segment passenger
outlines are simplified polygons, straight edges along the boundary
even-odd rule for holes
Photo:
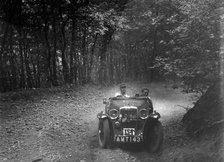
[[[149,90],[147,88],[143,88],[142,91],[141,97],[142,96],[146,96],[146,98],[149,94]]]

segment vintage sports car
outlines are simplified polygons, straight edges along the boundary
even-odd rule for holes
[[[133,97],[128,97],[122,96],[112,97],[108,99],[104,99],[103,103],[106,104],[105,111],[100,112],[97,116],[99,120],[98,131],[98,139],[100,147],[104,148],[108,148],[113,142],[124,143],[139,143],[143,144],[148,151],[152,152],[156,152],[160,151],[162,146],[163,140],[163,128],[161,122],[159,121],[160,115],[159,113],[153,110],[153,105],[151,99],[146,95],[137,95]]]

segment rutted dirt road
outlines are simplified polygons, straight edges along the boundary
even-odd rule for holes
[[[181,93],[179,89],[166,88],[161,84],[127,83],[127,93],[131,95],[139,92],[144,87],[149,88],[151,97],[154,105],[155,110],[161,114],[161,121],[164,127],[164,132],[165,138],[162,152],[157,154],[152,154],[145,152],[140,148],[124,148],[114,147],[110,149],[100,149],[97,142],[97,121],[96,114],[104,109],[102,102],[103,97],[112,97],[118,90],[118,86],[105,88],[89,85],[77,88],[69,87],[63,90],[59,89],[48,90],[48,93],[35,91],[30,94],[26,95],[7,94],[1,95],[0,112],[1,117],[0,130],[0,162],[42,162],[77,162],[108,162],[117,161],[121,162],[134,161],[138,162],[153,161],[180,161],[187,153],[189,154],[194,151],[189,145],[190,140],[185,134],[181,121],[183,114],[187,111],[182,107],[191,107],[192,101],[189,95]]]

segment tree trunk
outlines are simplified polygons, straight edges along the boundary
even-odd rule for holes
[[[11,70],[12,78],[12,82],[11,86],[12,90],[15,90],[17,87],[17,70],[15,65],[16,65],[15,59],[15,55],[13,51],[13,29],[11,29],[10,42],[10,62]]]
[[[90,62],[88,69],[88,75],[87,73],[88,77],[88,82],[92,81],[91,80],[91,73],[93,62],[94,53],[97,40],[98,36],[98,35],[97,33],[94,37],[94,41],[91,49]]]
[[[69,83],[69,72],[68,65],[66,59],[65,53],[66,47],[67,43],[66,45],[65,29],[65,24],[63,24],[61,28],[62,42],[62,48],[61,50],[62,54],[62,58],[63,74],[65,83]]]
[[[74,74],[73,79],[74,77],[74,83],[77,84],[78,84],[78,67],[77,69],[78,63],[77,64],[78,61],[76,51],[75,49],[74,52],[74,56],[73,54],[74,60],[74,70],[73,68],[74,73],[72,74]]]
[[[111,82],[113,85],[114,81],[114,58],[112,52],[111,55],[110,60],[111,58],[110,65],[111,65],[110,69],[111,73],[110,72],[111,78]]]
[[[53,76],[52,82],[53,86],[58,86],[57,75],[57,58],[56,60],[57,56],[57,40],[56,25],[55,21],[54,19],[53,25],[54,41],[54,47],[52,55],[52,74],[53,72],[52,76],[53,74],[52,78]]]
[[[32,88],[33,83],[32,85],[32,79],[31,70],[29,64],[28,49],[27,45],[24,44],[24,52],[25,66],[27,76],[26,80],[28,88]]]
[[[0,59],[0,90],[1,92],[5,92],[6,91],[7,83],[6,79],[5,76],[6,78],[6,73],[4,67],[4,56],[5,44],[8,36],[9,28],[9,24],[7,23],[6,22],[3,26],[3,28],[6,28],[2,30],[4,30],[4,34],[3,39],[1,44]]]
[[[46,50],[45,48],[47,59],[47,80],[49,85],[47,85],[51,87],[52,83],[52,74],[51,61],[52,57],[51,59],[51,49],[48,38],[48,23],[46,19],[45,24],[44,31],[45,45]]]
[[[39,87],[37,85],[37,81],[38,79],[36,66],[35,62],[33,58],[33,56],[31,61],[32,63],[33,72],[33,76],[34,80],[33,81],[33,86],[35,87]]]
[[[107,27],[109,28],[103,36],[102,40],[102,44],[100,48],[100,56],[99,54],[100,62],[99,77],[99,83],[101,84],[105,83],[107,78],[106,77],[106,55],[107,47],[111,39],[114,32],[114,29],[110,28],[112,27]]]
[[[75,48],[75,30],[76,28],[75,21],[73,18],[72,23],[72,29],[71,42],[70,57],[70,83],[73,83],[74,79],[74,71],[75,73],[74,68],[74,62]]]
[[[75,44],[77,40],[78,34],[78,26],[75,21],[77,19],[73,18],[73,23],[74,37],[73,51],[74,53],[73,52],[74,56],[73,54],[74,59],[73,57],[74,61],[74,66],[73,71],[74,71],[73,75],[74,73],[73,79],[74,77],[74,83],[77,84],[78,84],[78,58],[77,51],[75,47],[76,47]]]
[[[19,46],[20,60],[20,66],[21,64],[20,70],[21,68],[20,77],[20,86],[21,88],[25,88],[26,84],[25,83],[25,76],[24,61],[23,51],[22,42],[22,36],[23,38],[21,29],[19,29],[19,33],[20,37],[19,42]]]
[[[83,31],[83,35],[82,38],[83,36],[82,43],[82,55],[83,59],[81,60],[83,60],[82,71],[83,75],[82,73],[82,83],[84,83],[84,85],[87,81],[86,77],[87,73],[86,68],[87,70],[87,57],[86,44],[87,28],[84,26],[82,30]]]
[[[41,71],[40,58],[41,60],[40,55],[40,51],[38,48],[37,62],[37,87],[41,87]]]

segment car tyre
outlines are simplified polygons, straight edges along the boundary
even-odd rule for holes
[[[160,121],[155,121],[149,128],[148,130],[146,142],[146,146],[148,151],[151,152],[155,153],[161,151],[163,142],[163,136],[164,138],[163,131],[163,127]]]
[[[100,119],[99,122],[98,134],[98,138],[99,144],[101,148],[108,148],[110,144],[110,128],[108,119]]]

